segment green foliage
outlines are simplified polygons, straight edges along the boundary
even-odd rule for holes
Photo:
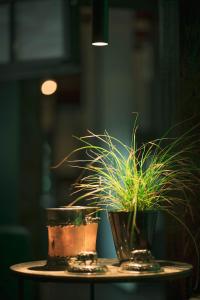
[[[166,210],[173,215],[175,205],[182,205],[189,208],[189,195],[193,193],[194,186],[199,183],[199,178],[197,174],[198,169],[192,161],[192,156],[197,146],[198,141],[191,135],[192,129],[179,137],[175,138],[169,138],[165,137],[144,143],[142,146],[137,146],[137,124],[135,124],[130,145],[128,146],[106,132],[101,135],[97,135],[89,131],[89,135],[79,138],[83,145],[79,148],[75,150],[60,163],[67,161],[72,167],[79,168],[83,170],[82,174],[76,183],[75,181],[73,195],[77,197],[72,204],[84,199],[92,204],[108,209],[124,211],[151,210]],[[83,151],[86,155],[86,158],[82,160],[75,160],[71,159],[74,153]]]

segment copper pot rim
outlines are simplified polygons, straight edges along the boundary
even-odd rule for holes
[[[97,206],[59,206],[61,207],[56,207],[46,208],[46,210],[51,211],[74,211],[81,210],[85,211],[84,210],[92,209],[96,210],[94,209],[98,210],[101,209]]]

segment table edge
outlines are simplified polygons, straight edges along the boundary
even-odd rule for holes
[[[140,276],[137,277],[136,274],[131,274],[127,277],[123,276],[123,272],[121,278],[120,276],[114,277],[116,276],[104,276],[103,274],[99,275],[89,274],[82,274],[76,277],[74,273],[72,276],[66,276],[65,274],[57,276],[55,275],[42,274],[26,273],[22,271],[16,270],[15,268],[23,265],[27,265],[29,263],[44,263],[45,265],[46,260],[42,260],[38,261],[31,261],[17,264],[10,266],[10,271],[19,278],[32,280],[44,282],[66,282],[73,283],[71,282],[78,283],[90,283],[121,282],[132,282],[159,281],[172,280],[190,277],[192,275],[193,267],[191,264],[175,261],[162,260],[158,260],[158,262],[164,263],[173,263],[178,265],[187,267],[189,269],[179,272],[171,274],[158,272],[153,274],[153,276],[145,274],[144,275],[140,273]],[[117,261],[113,258],[113,263]],[[107,259],[111,261],[112,259]],[[50,272],[52,271],[47,271]]]

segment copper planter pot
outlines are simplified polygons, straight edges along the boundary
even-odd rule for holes
[[[48,239],[48,252],[47,267],[54,269],[65,269],[69,258],[78,256],[81,253],[96,253],[96,242],[98,226],[97,209],[96,207],[70,206],[65,207],[53,208],[47,208],[47,217]]]

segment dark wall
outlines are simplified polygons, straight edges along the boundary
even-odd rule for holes
[[[0,192],[1,198],[0,221],[0,225],[11,224],[16,224],[19,219],[19,183],[20,165],[19,161],[20,155],[20,108],[19,87],[17,82],[9,82],[5,83],[0,83],[0,100],[1,104],[0,115],[0,133],[1,147],[0,164],[1,168],[0,175]]]

